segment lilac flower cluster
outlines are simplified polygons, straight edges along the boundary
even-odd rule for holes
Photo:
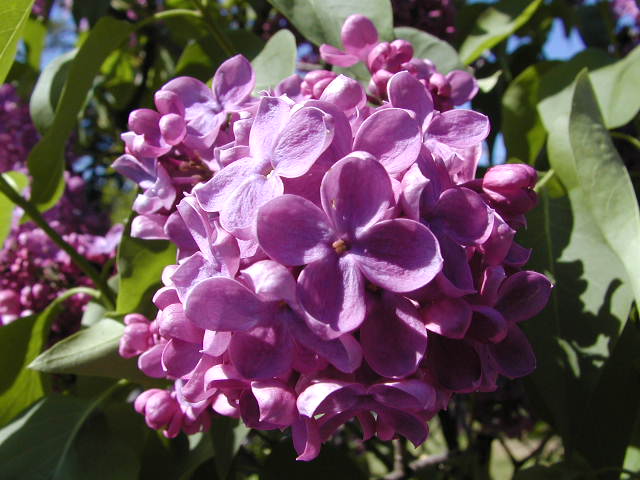
[[[0,327],[18,318],[43,310],[63,291],[76,286],[92,286],[91,282],[72,262],[69,256],[50,240],[44,232],[31,222],[20,224],[21,210],[17,209],[10,232],[0,252]],[[109,219],[92,203],[87,201],[85,182],[80,176],[65,172],[66,189],[64,195],[55,207],[44,213],[44,218],[62,237],[91,262],[101,266],[113,257],[122,231],[121,224],[109,229]],[[30,117],[28,107],[18,96],[13,85],[5,84],[0,87],[0,172],[15,171],[27,173],[26,162],[29,153],[39,138]],[[86,295],[76,295],[66,303],[66,307],[52,327],[52,340],[66,336],[79,328],[82,313],[89,299]]]
[[[438,71],[434,64],[427,59],[415,58],[413,47],[410,42],[400,39],[389,42],[380,42],[376,27],[368,18],[361,15],[351,15],[345,22],[340,33],[344,50],[325,44],[320,47],[320,54],[325,61],[338,67],[350,67],[361,61],[366,65],[372,76],[368,88],[368,93],[374,97],[386,99],[387,83],[393,75],[401,71],[407,71],[420,81],[429,92],[436,109],[442,111],[451,109],[455,106],[459,106],[472,99],[478,91],[478,86],[474,77],[466,71],[456,70],[444,75]]]
[[[134,403],[151,428],[163,428],[167,437],[208,428],[212,412],[241,419],[248,427],[265,430],[290,428],[299,460],[312,460],[337,428],[354,417],[359,420],[365,438],[404,436],[416,445],[428,438],[427,420],[446,406],[453,393],[494,390],[500,375],[512,378],[526,375],[536,367],[533,352],[518,323],[537,314],[546,304],[552,286],[542,274],[522,269],[530,252],[513,241],[517,229],[526,225],[524,214],[536,205],[536,171],[525,165],[502,165],[491,168],[483,180],[474,179],[483,141],[489,133],[488,117],[473,111],[438,107],[429,84],[406,68],[391,73],[385,84],[385,102],[375,108],[368,106],[364,87],[342,74],[328,82],[317,99],[300,88],[304,83],[289,77],[272,92],[253,97],[254,73],[247,60],[238,55],[221,64],[210,88],[186,76],[168,82],[156,95],[156,110],[137,110],[130,115],[130,131],[122,135],[128,152],[116,161],[115,168],[139,182],[142,192],[136,201],[138,235],[168,238],[178,246],[178,263],[165,268],[162,287],[153,298],[159,312],[153,322],[138,314],[128,315],[120,347],[122,357],[138,357],[138,366],[147,376],[175,381],[172,391],[149,390]],[[356,25],[361,36],[373,38],[363,16],[349,17],[343,32]]]
[[[425,31],[442,39],[449,40],[455,33],[455,19],[456,9],[452,0],[392,0],[395,22],[398,25],[409,26]]]

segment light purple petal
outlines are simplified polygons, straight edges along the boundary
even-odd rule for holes
[[[518,322],[526,320],[538,314],[546,305],[549,299],[552,286],[547,277],[539,273],[531,271],[524,271],[513,274],[504,281],[499,290],[499,299],[495,306],[496,309],[501,312],[506,319],[512,322]]]
[[[201,356],[200,347],[192,343],[182,341],[174,338],[167,343],[162,353],[162,365],[167,374],[176,378],[182,377],[192,371],[196,366]]]
[[[359,58],[353,55],[344,52],[333,46],[326,44],[322,44],[319,49],[321,57],[326,62],[336,66],[343,67],[349,67],[354,65],[359,62]]]
[[[259,171],[260,166],[258,160],[251,158],[246,158],[234,162],[222,169],[207,182],[194,187],[193,192],[201,207],[208,212],[217,212],[222,209],[233,192],[245,181],[248,176],[255,174]]]
[[[433,213],[433,221],[441,224],[444,230],[453,240],[462,245],[483,244],[490,234],[493,226],[493,216],[489,216],[487,207],[480,195],[467,188],[459,187],[445,190],[440,197]]]
[[[112,167],[119,173],[134,181],[143,188],[148,188],[155,183],[156,178],[155,169],[156,171],[157,160],[153,158],[139,159],[129,153],[121,156],[112,163]]]
[[[380,222],[367,230],[353,247],[352,251],[356,258],[358,267],[367,278],[374,284],[394,292],[408,292],[417,289],[430,282],[442,269],[443,262],[437,240],[428,228],[417,222],[407,219],[394,219]]]
[[[329,255],[308,265],[301,273],[298,279],[298,294],[300,302],[308,314],[321,324],[325,324],[329,329],[325,332],[318,332],[313,322],[308,323],[314,332],[321,334],[327,339],[335,338],[359,327],[365,317],[364,282],[362,276],[353,261],[348,255],[339,258],[335,255]]]
[[[182,304],[177,303],[168,306],[163,309],[157,320],[159,333],[164,337],[177,339],[194,344],[200,344],[202,340],[204,332],[188,320],[184,313]]]
[[[475,77],[466,71],[459,70],[455,70],[450,72],[445,76],[451,86],[451,98],[455,106],[461,105],[472,99],[478,91],[478,85]]]
[[[165,372],[162,366],[162,354],[166,344],[162,343],[158,343],[138,357],[138,368],[146,375],[153,378],[161,378],[165,377]]]
[[[456,109],[447,111],[435,117],[431,122],[427,131],[427,136],[450,147],[459,148],[465,148],[470,147],[482,142],[488,135],[490,128],[489,119],[485,115],[471,110]]]
[[[270,201],[259,210],[257,225],[257,237],[261,247],[271,258],[285,265],[294,266],[311,263],[331,253],[330,245],[335,236],[325,214],[311,202],[298,196],[292,195],[284,195]]]
[[[196,284],[201,281],[221,274],[219,266],[214,264],[210,261],[200,252],[196,253],[182,261],[179,265],[173,272],[170,277],[174,287],[175,287],[181,300],[184,301],[189,290]]]
[[[425,306],[421,311],[423,320],[428,330],[449,338],[460,339],[464,337],[471,323],[472,316],[472,312],[471,308],[465,300],[452,298],[443,298]]]
[[[254,88],[255,84],[255,73],[249,61],[243,55],[237,55],[222,63],[213,77],[212,86],[219,103],[223,106],[226,111],[232,110],[246,99],[250,95]]]
[[[241,280],[247,284],[251,289],[265,301],[277,301],[284,300],[288,303],[295,304],[296,300],[296,283],[294,278],[290,271],[284,266],[272,260],[263,260],[252,264],[241,272]]]
[[[197,245],[202,253],[211,257],[211,245],[215,240],[217,236],[217,232],[214,227],[207,214],[200,207],[197,203],[195,197],[185,197],[180,202],[177,207],[179,213]]]
[[[249,140],[251,155],[260,160],[269,160],[275,145],[278,138],[278,134],[284,127],[289,118],[291,105],[282,98],[270,97],[262,97],[259,104],[251,129]]]
[[[162,214],[145,214],[143,215],[138,215],[133,219],[131,227],[131,236],[135,238],[148,239],[160,239],[164,240],[168,238],[164,230],[165,223],[167,220],[167,216]]]
[[[409,440],[416,447],[422,444],[426,439],[429,433],[428,426],[425,419],[411,413],[389,408],[380,408],[376,410],[378,414],[378,436],[384,440],[390,440],[397,432]]]
[[[363,393],[363,387],[355,384],[335,380],[337,381],[322,381],[309,386],[299,394],[296,402],[298,411],[303,416],[311,418],[319,411],[321,406],[323,411],[334,411],[347,410],[358,401],[358,394]],[[328,406],[331,401],[333,396],[334,401],[332,405]]]
[[[271,156],[271,162],[277,174],[284,177],[291,178],[299,177],[307,172],[332,141],[334,133],[333,117],[316,108],[306,107],[295,112],[279,134]]]
[[[408,379],[400,381],[383,383],[374,385],[369,388],[369,393],[373,396],[374,400],[388,407],[404,410],[427,410],[431,409],[435,406],[436,398],[436,391],[431,385],[423,381],[419,380]]]
[[[427,348],[427,333],[416,309],[411,302],[397,295],[385,294],[381,299],[370,302],[366,319],[360,330],[360,341],[362,345],[364,358],[372,369],[381,376],[392,378],[402,378],[414,373],[423,357]]]
[[[223,228],[239,238],[246,240],[252,238],[256,223],[259,208],[274,198],[282,194],[284,189],[281,179],[276,175],[265,176],[256,174],[246,178],[244,182],[238,186],[228,198],[220,215],[220,222]]]
[[[209,330],[205,330],[203,338],[203,344],[202,353],[215,357],[219,357],[225,353],[227,349],[232,336],[231,332],[224,332]]]
[[[378,42],[378,33],[376,28],[372,21],[364,15],[355,14],[346,18],[341,30],[341,39],[344,47],[347,52],[355,56],[361,60],[365,60],[369,52]]]
[[[380,164],[368,156],[361,158],[354,156],[347,157],[339,161],[325,174],[321,187],[321,199],[323,208],[331,220],[339,234],[348,236],[351,241],[369,227],[383,218],[385,214],[394,204],[393,192],[388,174]]]
[[[310,461],[317,457],[320,452],[321,443],[320,436],[315,419],[304,417],[300,417],[293,423],[291,428],[294,446],[298,455],[297,460],[302,461]]]
[[[255,381],[251,382],[251,390],[258,404],[259,410],[259,421],[276,425],[287,426],[291,425],[297,418],[296,403],[296,396],[286,385],[278,381],[270,380],[272,381]]]
[[[247,330],[264,320],[269,314],[268,307],[251,291],[237,281],[222,277],[214,277],[200,282],[191,289],[185,301],[185,313],[188,319],[202,328],[210,330],[235,331]]]
[[[278,325],[271,327],[256,327],[248,331],[234,333],[229,346],[229,354],[231,362],[242,376],[248,379],[269,379],[287,373],[291,368],[293,357],[293,346],[290,336],[283,325]]]
[[[421,132],[417,121],[411,117],[407,111],[397,108],[386,108],[376,112],[364,121],[360,127],[354,139],[353,150],[363,150],[375,156],[391,175],[400,173],[409,168],[417,158],[421,148]]]
[[[357,81],[344,75],[339,75],[325,88],[320,98],[321,101],[325,101],[334,104],[342,111],[347,112],[365,105],[367,101],[366,93],[361,84]]]
[[[394,75],[389,81],[387,86],[389,101],[393,107],[412,111],[415,113],[418,124],[422,126],[429,115],[433,112],[434,106],[432,98],[428,91],[413,75],[406,71],[402,71]]]

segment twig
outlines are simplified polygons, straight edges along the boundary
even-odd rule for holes
[[[383,477],[386,480],[400,480],[406,478],[407,473],[405,466],[405,459],[406,447],[405,440],[400,438],[395,438],[392,442],[394,454],[393,459],[393,470]]]

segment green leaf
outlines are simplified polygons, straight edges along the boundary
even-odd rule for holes
[[[25,44],[27,52],[27,63],[36,71],[40,71],[41,58],[46,39],[47,29],[43,22],[36,20],[32,18],[28,18],[23,33],[23,40]]]
[[[40,209],[45,210],[53,206],[62,194],[64,187],[63,177],[65,148],[66,143],[76,124],[77,118],[85,103],[89,92],[104,60],[126,39],[133,30],[132,24],[104,16],[91,31],[77,53],[71,66],[55,112],[55,118],[46,134],[32,150],[28,160],[29,171],[33,179],[31,199]]]
[[[24,27],[32,8],[33,0],[13,0],[11,1],[3,1],[0,7],[0,84],[4,83],[4,81],[13,63],[18,43]]]
[[[484,10],[477,19],[471,32],[460,47],[460,56],[465,64],[470,64],[488,50],[499,44],[529,21],[541,4],[543,0],[535,0],[531,2],[527,0],[503,0]]]
[[[176,248],[174,244],[163,240],[144,240],[130,237],[130,222],[123,235],[119,248],[117,258],[119,281],[119,287],[116,305],[117,314],[125,314],[136,312],[151,316],[154,310],[151,299],[160,286],[161,275],[165,266],[176,262]]]
[[[71,65],[73,59],[78,50],[73,50],[57,57],[48,64],[39,76],[30,99],[29,105],[31,118],[39,132],[43,134],[50,128],[54,121],[55,117],[55,111],[61,96]]]
[[[640,372],[640,327],[636,318],[627,322],[624,330],[604,368],[594,391],[587,403],[582,427],[577,434],[579,452],[587,459],[594,469],[617,469],[622,467],[627,447],[631,440],[636,419],[640,410],[640,383],[638,379]],[[619,473],[614,471],[599,477],[615,479],[619,477]]]
[[[628,171],[613,144],[603,121],[587,72],[583,71],[577,78],[570,117],[569,136],[577,166],[577,178],[595,222],[603,236],[626,268],[637,303],[640,304],[640,209]]]
[[[270,38],[264,48],[252,62],[252,65],[256,73],[256,82],[255,91],[258,92],[265,89],[274,88],[281,80],[292,75],[295,71],[297,51],[295,38],[289,30],[284,29],[277,32],[274,36]]]
[[[43,399],[10,424],[0,430],[0,461],[3,467],[3,478],[9,480],[36,479],[69,480],[92,478],[89,472],[80,473],[76,464],[78,460],[73,447],[82,426],[91,414],[113,390],[113,386],[95,398],[89,400],[67,396],[52,395]]]
[[[48,379],[39,373],[26,368],[29,363],[40,353],[47,340],[50,325],[62,307],[64,300],[72,294],[73,290],[61,295],[46,309],[42,313],[20,318],[11,323],[0,328],[0,363],[3,367],[0,371],[0,426],[5,425],[19,413],[44,395],[49,388]],[[82,293],[89,293],[90,289],[82,289]]]
[[[4,243],[4,242],[11,230],[14,219],[14,211],[15,205],[6,197],[0,193],[0,248]],[[28,178],[23,174],[19,172],[10,172],[2,174],[2,175],[7,182],[17,191],[21,193],[28,184]]]
[[[55,344],[32,361],[28,368],[47,373],[86,375],[129,380],[140,383],[153,382],[139,370],[135,359],[123,359],[118,352],[119,341],[124,331],[124,325],[114,320],[106,318],[85,329],[81,330]]]
[[[590,78],[597,97],[604,120],[604,124],[610,129],[616,128],[625,125],[633,119],[640,108],[640,97],[637,93],[638,85],[638,79],[640,79],[640,45],[624,58],[608,66],[591,73]]]
[[[583,414],[585,401],[594,389],[604,361],[608,357],[624,327],[633,298],[623,266],[611,249],[596,226],[584,198],[584,193],[578,188],[569,189],[567,196],[552,199],[546,187],[541,189],[539,206],[527,215],[528,228],[518,234],[518,242],[533,249],[527,268],[547,274],[555,285],[549,303],[540,315],[522,324],[538,358],[536,371],[526,380],[528,393],[536,412],[553,425],[563,437],[565,448],[570,449],[577,441],[576,435],[584,418]]]
[[[378,30],[381,40],[391,41],[394,37],[392,21],[392,12],[390,0],[269,0],[272,5],[289,19],[294,26],[308,39],[317,45],[326,43],[339,48],[343,47],[340,34],[341,29],[345,19],[349,16],[357,13],[365,15],[372,20]]]
[[[215,459],[216,470],[220,479],[226,479],[230,469],[232,461],[241,445],[244,441],[250,430],[241,422],[236,419],[222,416],[213,416],[210,436],[211,434]]]
[[[533,166],[546,141],[546,132],[536,108],[539,100],[539,89],[542,75],[557,64],[550,62],[543,62],[529,67],[525,70],[509,84],[502,98],[502,131],[509,161],[517,160]]]
[[[448,43],[430,34],[411,27],[396,27],[394,31],[396,38],[406,40],[412,43],[414,50],[414,56],[418,58],[425,58],[431,60],[436,66],[440,72],[447,73],[453,70],[466,68],[461,61],[456,50]]]

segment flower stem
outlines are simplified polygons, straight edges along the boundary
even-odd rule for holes
[[[87,259],[82,256],[51,227],[36,207],[31,202],[24,198],[10,185],[2,175],[0,175],[0,192],[3,194],[16,205],[23,209],[24,211],[38,227],[42,229],[55,244],[68,254],[77,267],[91,279],[98,290],[101,292],[107,307],[111,308],[115,308],[115,294],[108,285],[106,281]]]

